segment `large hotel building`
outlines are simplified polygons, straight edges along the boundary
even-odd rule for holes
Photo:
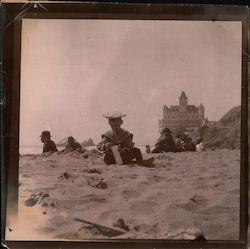
[[[204,118],[204,107],[201,103],[199,106],[191,105],[188,104],[188,98],[185,93],[186,92],[182,92],[180,97],[179,98],[179,105],[176,105],[168,107],[164,104],[163,111],[163,117],[159,122],[159,129],[160,133],[165,127],[167,127],[175,134],[176,134],[181,131],[186,131],[198,129],[203,123],[205,119]]]

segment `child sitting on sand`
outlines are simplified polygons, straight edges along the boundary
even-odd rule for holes
[[[116,160],[112,150],[112,146],[118,146],[118,151],[121,157],[123,164],[131,163],[134,158],[137,164],[142,166],[151,167],[153,166],[154,157],[147,160],[143,160],[142,155],[140,149],[136,148],[132,140],[133,134],[121,128],[121,126],[123,123],[122,117],[124,117],[127,115],[120,113],[108,113],[103,115],[104,117],[108,119],[109,124],[111,128],[111,130],[107,132],[102,135],[102,141],[97,145],[97,149],[104,152],[105,156],[104,157],[104,162],[108,165],[112,164],[116,164]]]

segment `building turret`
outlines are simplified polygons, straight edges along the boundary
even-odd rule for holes
[[[188,103],[188,99],[184,91],[180,94],[182,95],[179,97],[180,111],[185,112],[187,109]]]
[[[167,109],[168,109],[166,105],[164,105],[163,108],[163,118],[165,119],[167,116]]]
[[[199,117],[203,120],[205,116],[204,109],[204,107],[201,103],[198,108],[199,112]]]

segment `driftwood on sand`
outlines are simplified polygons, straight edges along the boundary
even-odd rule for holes
[[[77,221],[91,225],[95,227],[99,230],[99,232],[106,236],[111,237],[113,237],[121,235],[126,233],[128,231],[124,231],[120,229],[116,229],[101,225],[91,222],[81,219],[77,218],[74,218],[75,221]]]

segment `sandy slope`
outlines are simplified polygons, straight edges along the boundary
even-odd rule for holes
[[[128,165],[116,166],[118,165],[107,166],[103,164],[102,157],[92,154],[86,159],[82,158],[82,154],[74,153],[66,155],[36,156],[20,156],[20,205],[19,226],[12,232],[12,236],[19,236],[19,239],[36,239],[40,236],[40,240],[46,237],[50,239],[61,239],[108,238],[107,234],[93,227],[74,220],[75,217],[114,228],[117,220],[122,219],[129,228],[124,234],[113,238],[178,239],[193,239],[201,233],[209,240],[222,239],[238,239],[239,225],[239,188],[240,154],[239,150],[217,150],[219,151],[193,152],[158,154],[155,158],[155,168],[148,168]],[[38,195],[34,198],[39,200],[34,206],[29,195],[41,192],[46,194],[42,197]],[[34,237],[28,232],[25,237],[23,230],[31,230],[35,233]],[[27,217],[32,217],[33,222],[27,224]],[[22,233],[18,233],[21,226]],[[148,157],[152,155],[144,155]]]

